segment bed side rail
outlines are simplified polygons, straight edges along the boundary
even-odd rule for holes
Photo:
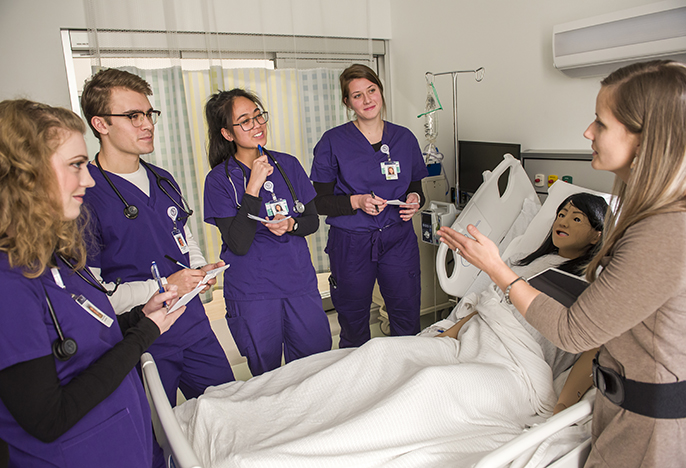
[[[146,393],[151,409],[152,421],[156,439],[164,451],[165,465],[169,468],[202,468],[191,446],[177,421],[165,392],[153,357],[148,353],[144,353],[141,357],[141,366]]]
[[[530,429],[520,435],[482,458],[473,468],[497,468],[505,466],[530,449],[535,447],[551,436],[560,431],[591,416],[593,409],[594,399],[583,400],[551,417],[544,423]],[[586,452],[583,456],[588,456]]]

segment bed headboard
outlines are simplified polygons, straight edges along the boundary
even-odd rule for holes
[[[463,232],[467,225],[473,224],[485,235],[498,244],[504,237],[519,215],[525,199],[529,199],[540,205],[537,195],[519,161],[507,153],[503,161],[492,171],[484,171],[483,176],[484,181],[472,198],[462,211],[452,226],[455,230]],[[438,278],[442,288],[446,293],[459,297],[463,296],[481,271],[447,249],[446,245],[441,243],[438,250],[436,264]],[[502,195],[498,187],[498,181],[509,169],[508,182]],[[448,275],[446,269],[446,262],[449,251],[454,261],[454,267],[452,273]]]

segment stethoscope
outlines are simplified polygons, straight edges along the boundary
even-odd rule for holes
[[[189,206],[179,189],[167,178],[159,175],[151,166],[141,159],[139,159],[140,163],[147,169],[151,171],[156,178],[156,182],[159,188],[185,215],[185,216],[177,218],[180,220],[188,218],[193,214],[193,210]],[[99,170],[115,193],[125,205],[124,212],[126,218],[132,220],[137,218],[139,211],[137,207],[128,203],[113,183],[101,166],[98,159],[99,153],[95,157],[95,162]],[[179,196],[181,200],[181,204],[178,203],[167,191],[162,184],[163,181],[173,188],[173,189]]]
[[[58,337],[51,345],[53,355],[59,360],[66,361],[76,354],[78,347],[77,343],[73,338],[66,337],[59,323],[51,301],[44,286],[43,287],[46,300],[51,318]],[[117,278],[114,289],[110,290],[106,289],[88,267],[84,267],[90,278],[90,279],[83,275],[80,271],[75,269],[72,263],[67,260],[61,253],[57,256],[73,271],[88,284],[93,287],[104,293],[109,297],[114,294],[121,282],[121,278]]]
[[[265,148],[258,146],[259,152],[267,155],[275,165],[285,181],[287,185],[293,200],[295,212],[301,214],[305,212],[305,207],[303,203],[299,201],[289,178],[279,163]],[[238,199],[237,191],[234,183],[229,174],[228,163],[230,158],[227,158],[224,162],[226,176],[232,185],[237,206],[240,210],[241,205]],[[247,189],[247,176],[244,169],[240,163],[236,164],[242,170],[243,177],[244,193]]]

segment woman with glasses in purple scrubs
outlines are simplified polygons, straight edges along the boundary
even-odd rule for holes
[[[315,147],[311,176],[317,195],[315,201],[318,212],[327,216],[327,223],[331,226],[326,250],[331,264],[331,296],[341,326],[340,347],[357,347],[370,339],[369,319],[374,283],[378,282],[389,316],[392,335],[411,335],[419,332],[421,290],[418,242],[410,220],[424,203],[421,181],[428,174],[417,140],[408,129],[383,120],[385,106],[382,84],[374,71],[362,64],[354,64],[342,72],[340,79],[343,103],[355,113],[355,120],[327,131]],[[394,200],[396,205],[386,203]]]
[[[0,439],[8,445],[10,467],[151,467],[153,445],[149,405],[135,367],[141,355],[156,338],[173,324],[186,307],[169,314],[163,303],[172,304],[177,294],[174,289],[155,296],[146,304],[116,317],[106,295],[107,291],[85,264],[86,253],[78,222],[85,190],[95,184],[87,168],[88,157],[83,135],[86,126],[74,112],[25,100],[0,102],[0,296],[3,304],[0,313]]]
[[[305,237],[318,229],[319,221],[314,202],[315,192],[305,172],[297,159],[290,155],[266,149],[268,114],[257,96],[242,89],[217,92],[208,101],[205,111],[208,124],[210,172],[206,178],[204,200],[205,221],[218,227],[223,239],[221,259],[231,266],[224,274],[224,288],[228,325],[242,355],[246,357],[252,374],[258,375],[279,367],[283,356],[286,362],[331,349],[331,332],[318,289],[316,276]]]

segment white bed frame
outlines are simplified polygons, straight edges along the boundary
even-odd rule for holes
[[[164,453],[166,468],[203,468],[177,421],[165,392],[155,363],[151,354],[145,352],[141,358],[142,375],[147,397],[151,408],[152,419],[155,436]]]
[[[505,155],[504,160],[493,172],[484,172],[484,183],[453,224],[454,229],[462,229],[468,225],[478,223],[486,235],[499,244],[520,213],[525,198],[538,202],[537,196],[519,162],[510,155]],[[141,357],[142,374],[151,411],[156,438],[163,450],[167,468],[203,468],[177,421],[163,388],[154,360],[148,352]],[[544,423],[532,428],[484,457],[475,468],[496,468],[505,466],[521,455],[534,448],[551,436],[569,426],[590,420],[594,399],[585,397],[582,401],[552,417]],[[515,253],[533,251],[547,235],[559,203],[571,194],[583,191],[605,195],[559,181],[550,188],[546,202],[522,235],[511,241],[502,256],[506,258]],[[438,251],[437,270],[443,289],[450,294],[462,296],[480,272],[475,268],[458,261],[451,275],[446,275],[445,262],[448,250],[442,243]],[[590,450],[590,439],[549,465],[549,468],[579,468],[583,466]],[[508,185],[502,195],[497,190],[498,180],[509,168]]]
[[[166,468],[203,468],[177,421],[162,385],[153,357],[148,353],[143,353],[141,363],[146,392],[151,408],[153,425],[156,438],[164,453]],[[527,451],[535,447],[552,435],[569,426],[586,420],[590,417],[593,407],[593,400],[584,400],[554,416],[544,423],[529,430],[484,457],[474,468],[502,468]],[[590,439],[549,466],[549,468],[582,468],[590,450]]]

